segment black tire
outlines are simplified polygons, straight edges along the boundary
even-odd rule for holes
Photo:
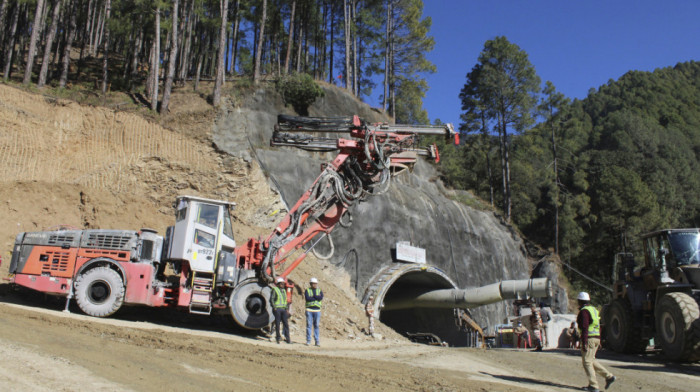
[[[228,305],[230,314],[234,322],[241,327],[248,330],[259,330],[271,324],[274,319],[272,313],[271,303],[269,304],[271,289],[266,285],[261,284],[257,279],[249,279],[238,285],[233,291],[230,296]]]
[[[700,361],[700,311],[697,302],[690,296],[684,293],[675,292],[664,295],[659,301],[656,307],[656,333],[658,341],[665,356],[672,360],[679,361]]]
[[[632,354],[644,352],[648,345],[648,339],[642,339],[641,334],[641,327],[634,325],[634,320],[633,311],[629,302],[623,299],[614,299],[606,309],[605,332],[606,344],[608,348],[620,353],[630,353]]]
[[[117,272],[107,267],[99,267],[87,271],[76,278],[75,287],[75,294],[76,301],[81,310],[88,315],[95,317],[107,317],[115,313],[123,304],[125,289],[122,279]]]

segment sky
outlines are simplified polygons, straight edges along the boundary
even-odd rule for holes
[[[437,73],[425,76],[430,88],[423,102],[431,122],[437,119],[458,125],[461,111],[458,95],[466,80],[466,75],[476,63],[485,42],[498,36],[503,36],[526,52],[542,82],[551,81],[559,91],[570,98],[585,98],[591,88],[597,88],[611,80],[616,80],[630,70],[651,71],[691,60],[700,60],[700,1],[694,0],[558,0],[424,0],[424,15],[432,18],[431,34],[435,40],[435,48],[427,57],[437,66]]]

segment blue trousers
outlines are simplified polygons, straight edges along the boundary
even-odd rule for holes
[[[309,343],[311,342],[311,337],[312,327],[314,331],[314,337],[315,343],[319,344],[319,328],[321,313],[320,311],[316,312],[312,312],[307,310],[306,313],[306,342]]]

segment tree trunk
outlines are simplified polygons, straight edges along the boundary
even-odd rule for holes
[[[384,90],[382,106],[383,111],[386,112],[387,110],[388,97],[389,91],[390,59],[391,26],[393,9],[392,11],[393,2],[392,4],[392,0],[387,0],[387,10],[385,42],[385,58],[384,81]]]
[[[8,0],[3,0],[1,4],[0,5],[0,26],[2,26],[2,28],[0,28],[0,54],[3,53],[4,47],[3,45],[4,41],[5,26],[5,19],[7,10]]]
[[[44,4],[44,0],[37,0],[37,7],[35,13],[34,21],[32,25],[32,32],[30,42],[29,51],[27,55],[27,61],[23,81],[23,85],[28,85],[31,81],[31,75],[34,62],[34,58],[36,53],[36,48],[38,39],[42,24],[41,16],[42,16]]]
[[[61,75],[59,81],[59,87],[63,88],[66,86],[70,64],[70,53],[72,49],[72,44],[75,39],[77,30],[77,0],[73,0],[68,6],[70,18],[69,25],[69,31],[65,47],[63,52],[62,69]]]
[[[151,110],[157,111],[158,103],[159,76],[160,52],[160,8],[157,6],[155,13],[155,35],[153,45],[153,52],[151,68],[151,72],[153,73],[151,93]]]
[[[330,51],[329,60],[329,83],[335,84],[334,73],[334,24],[335,20],[334,9],[334,3],[335,2],[331,1],[330,6],[330,30],[329,53]]]
[[[18,3],[15,4],[13,13],[11,19],[11,26],[8,39],[8,49],[6,54],[4,71],[3,76],[4,81],[8,80],[11,72],[12,58],[13,56],[16,37],[16,33],[21,5]]]
[[[233,48],[232,61],[232,74],[235,74],[237,58],[238,46],[239,35],[240,17],[240,0],[236,0],[236,4],[233,28],[233,40],[232,44]]]
[[[290,54],[292,50],[292,46],[293,40],[295,14],[296,4],[296,0],[292,1],[289,29],[289,33],[285,58],[284,69],[284,73],[286,76],[289,72],[290,60]]]
[[[105,14],[103,30],[104,31],[103,65],[102,92],[105,95],[109,87],[108,86],[109,55],[110,31],[108,24],[110,18],[111,8],[111,0],[106,0],[105,7]]]
[[[302,53],[303,47],[304,33],[305,21],[301,20],[300,19],[299,27],[299,31],[297,35],[298,35],[299,39],[297,51],[296,56],[296,62],[295,69],[297,73],[301,73]]]
[[[190,63],[190,59],[192,51],[192,42],[193,38],[192,31],[197,17],[194,13],[194,1],[190,0],[190,7],[187,18],[187,36],[185,40],[184,48],[181,57],[181,62],[180,75],[179,80],[185,81],[189,71]]]
[[[559,254],[559,182],[558,170],[557,149],[555,130],[554,124],[551,124],[551,138],[553,158],[554,184],[555,188],[554,205],[554,250],[555,254]],[[553,110],[550,109],[550,120],[554,115]]]
[[[89,41],[89,45],[92,45],[92,31],[94,23],[94,15],[93,6],[95,0],[88,0],[86,23],[85,29],[82,35],[82,47],[84,48],[87,40]],[[76,8],[76,12],[79,8],[79,4]],[[81,55],[81,61],[82,59],[82,53]]]
[[[344,0],[343,3],[344,8],[343,12],[344,20],[344,29],[345,51],[345,87],[348,91],[352,89],[351,82],[350,53],[350,16],[348,10],[348,4],[347,0]]]
[[[220,0],[220,10],[222,19],[219,34],[219,43],[217,59],[216,76],[213,94],[213,105],[217,107],[220,103],[221,97],[221,88],[223,84],[225,75],[224,64],[224,58],[226,51],[227,25],[228,25],[227,19],[228,13],[228,0]],[[264,21],[265,10],[263,10],[263,19]]]
[[[46,82],[47,72],[48,74],[49,59],[54,38],[56,34],[60,9],[62,0],[54,0],[54,5],[52,15],[52,21],[48,35],[46,41],[44,53],[40,72],[39,76],[38,87],[40,88],[44,86]]]
[[[170,51],[168,63],[168,70],[165,82],[161,107],[161,113],[167,113],[168,109],[173,80],[175,73],[175,67],[177,59],[178,45],[178,14],[179,0],[173,0],[173,8],[171,13],[172,17],[172,31]]]
[[[266,23],[267,5],[267,0],[262,0],[262,14],[260,23],[260,27],[258,37],[258,41],[255,55],[254,74],[254,83],[259,83],[261,72],[261,60],[263,47],[264,37],[264,28]]]
[[[355,31],[356,25],[356,16],[357,0],[352,0],[351,5],[351,26],[352,48],[352,57],[353,61],[352,66],[352,84],[353,88],[352,91],[354,96],[358,96],[358,67],[357,44],[357,35]]]

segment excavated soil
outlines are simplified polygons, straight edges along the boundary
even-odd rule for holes
[[[362,332],[367,320],[344,271],[311,256],[290,276],[302,289],[311,276],[318,276],[326,296],[322,321],[322,348],[304,346],[303,302],[300,289],[295,293],[291,326],[293,345],[276,345],[263,336],[235,330],[225,318],[196,316],[163,309],[127,307],[108,320],[83,316],[73,304],[65,314],[64,301],[0,285],[0,390],[45,391],[276,390],[297,391],[316,390],[527,391],[578,389],[586,383],[577,352],[569,349],[535,353],[512,350],[455,349],[412,344],[380,323],[377,328],[382,339],[371,339]],[[234,232],[238,241],[267,233],[284,214],[284,207],[257,165],[226,156],[212,147],[210,129],[215,113],[199,94],[182,92],[173,96],[172,112],[158,123],[135,114],[57,100],[0,84],[0,242],[0,277],[7,275],[12,244],[16,233],[62,227],[133,229],[151,227],[162,233],[172,221],[172,203],[176,195],[189,194],[238,202]],[[612,390],[627,391],[650,390],[695,391],[700,373],[699,365],[664,364],[658,357],[629,357],[601,353],[604,363],[621,379]]]

